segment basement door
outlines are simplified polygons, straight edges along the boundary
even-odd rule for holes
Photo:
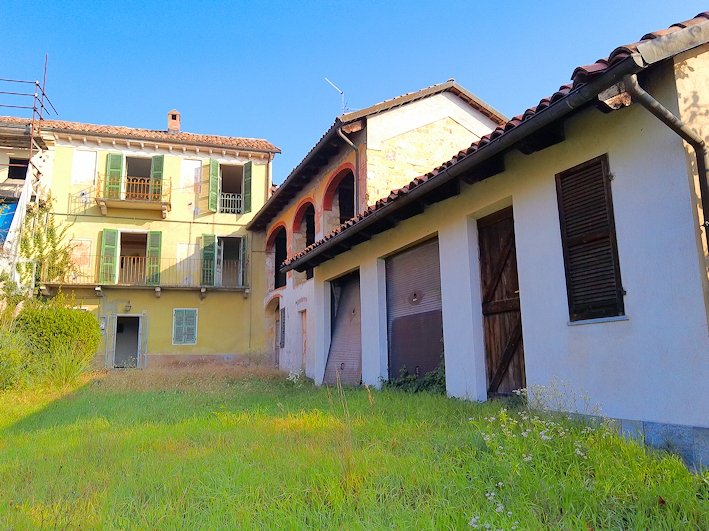
[[[442,359],[444,347],[443,334],[439,248],[438,239],[434,238],[420,245],[386,259],[387,313],[389,357],[389,378],[399,378],[404,368],[409,375],[422,376],[436,369]]]
[[[487,373],[488,396],[509,395],[514,390],[524,388],[526,384],[518,276],[516,257],[513,211],[510,207],[478,220],[478,235],[480,255],[481,285],[483,295],[482,306]]]
[[[343,384],[356,385],[361,384],[362,365],[360,283],[359,270],[331,283],[332,288],[332,308],[331,342],[323,382],[327,385],[336,385],[338,380]]]

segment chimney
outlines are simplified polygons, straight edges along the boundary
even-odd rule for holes
[[[176,110],[172,109],[168,114],[168,134],[175,134],[180,132],[180,113]]]

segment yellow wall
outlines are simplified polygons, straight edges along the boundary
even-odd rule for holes
[[[83,208],[79,202],[72,205],[71,196],[91,186],[71,184],[72,165],[75,146],[64,142],[55,147],[51,187],[57,221],[71,224],[67,234],[70,239],[91,239],[91,255],[98,255],[101,251],[101,231],[107,228],[140,231],[162,231],[162,264],[175,264],[179,242],[197,244],[196,259],[201,258],[201,234],[242,237],[247,234],[245,226],[265,202],[269,178],[268,157],[253,159],[251,213],[241,215],[209,212],[207,206],[209,183],[209,154],[178,150],[139,150],[114,147],[104,140],[102,145],[79,145],[81,149],[96,149],[98,153],[98,174],[105,174],[107,153],[121,151],[128,156],[144,156],[164,155],[164,178],[171,181],[171,209],[164,220],[159,210],[148,210],[108,208],[107,215],[102,215],[92,193],[90,203]],[[176,289],[162,286],[159,299],[153,287],[131,288],[102,286],[103,297],[95,297],[94,286],[63,286],[63,292],[75,292],[78,304],[88,306],[97,316],[110,318],[118,313],[148,317],[148,366],[179,356],[182,361],[206,355],[220,361],[226,353],[237,362],[250,353],[255,356],[264,351],[265,334],[261,307],[257,319],[252,319],[253,296],[262,301],[264,294],[264,252],[250,252],[263,248],[263,236],[249,234],[249,290],[223,291],[209,287],[204,300],[200,300],[200,287]],[[172,308],[198,308],[197,344],[193,346],[172,345]],[[183,158],[202,158],[202,191],[196,194],[193,186],[181,188],[181,167]],[[224,164],[242,164],[248,159],[224,156],[221,152],[212,156]],[[163,278],[177,275],[173,266],[172,271],[163,270]],[[98,354],[101,358],[107,347],[104,340]],[[125,300],[130,300],[131,311],[125,312]],[[98,265],[94,257],[91,268],[95,270]],[[193,214],[194,204],[202,210]],[[107,342],[113,343],[110,334]]]

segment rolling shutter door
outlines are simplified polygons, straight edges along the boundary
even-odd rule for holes
[[[423,375],[436,369],[441,360],[443,349],[443,333],[439,249],[438,240],[435,238],[425,243],[386,259],[387,303],[387,313],[389,356],[389,378],[398,378],[402,369],[406,367],[408,374]]]
[[[361,383],[362,360],[361,347],[361,326],[360,285],[359,272],[356,272],[333,284],[333,312],[334,316],[330,349],[327,361],[323,383],[327,385],[336,385],[338,377],[342,384],[357,385]]]

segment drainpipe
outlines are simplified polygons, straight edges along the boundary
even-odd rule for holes
[[[705,220],[703,224],[705,241],[709,247],[709,177],[707,173],[709,166],[709,150],[705,142],[697,132],[682,121],[639,86],[636,74],[623,76],[626,91],[639,103],[651,113],[664,123],[686,142],[691,145],[695,153],[700,185],[701,202]]]
[[[354,190],[355,216],[359,214],[360,210],[359,199],[359,156],[357,147],[347,138],[343,132],[341,126],[337,130],[340,137],[351,147],[355,154],[355,169]]]

